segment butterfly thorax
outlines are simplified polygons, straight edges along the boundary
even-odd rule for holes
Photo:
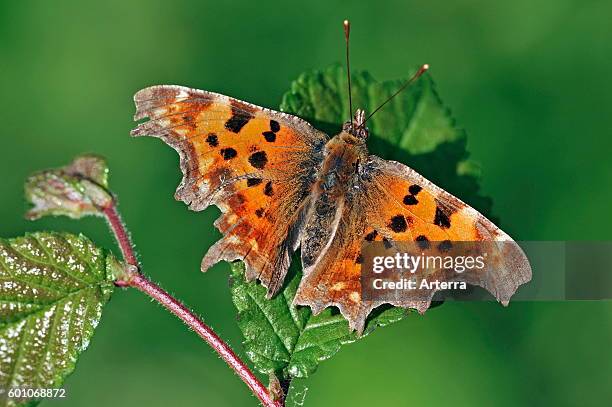
[[[316,185],[315,192],[321,193],[326,192],[336,196],[343,195],[346,191],[350,189],[356,178],[359,168],[360,163],[364,163],[367,159],[368,153],[366,142],[368,135],[368,129],[364,126],[365,112],[358,108],[352,121],[348,121],[344,124],[340,133],[327,142],[324,151],[324,160],[321,167]]]
[[[366,161],[368,153],[365,143],[348,133],[343,131],[329,141],[326,145],[324,151],[324,158],[318,178],[315,191],[319,193],[329,193],[335,196],[342,195],[346,190],[354,181],[360,164]]]

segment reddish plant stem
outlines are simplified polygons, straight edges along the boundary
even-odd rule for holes
[[[140,274],[136,274],[129,282],[129,286],[136,288],[154,299],[159,303],[184,322],[188,327],[192,329],[214,349],[220,356],[236,373],[246,384],[262,403],[265,407],[282,407],[281,403],[272,399],[267,389],[246,365],[217,334],[186,307],[157,285]]]
[[[126,271],[126,277],[114,283],[119,286],[136,288],[155,300],[176,316],[208,343],[236,373],[265,407],[283,407],[284,403],[279,400],[274,400],[267,389],[248,367],[216,333],[185,306],[167,292],[140,273],[139,266],[131,240],[114,202],[107,207],[103,208],[103,212],[116,239],[125,261],[130,265],[135,267],[133,271]]]
[[[122,221],[120,214],[118,213],[115,200],[114,199],[112,204],[102,209],[121,251],[124,259],[127,263],[134,266],[138,266],[138,263],[132,243],[128,233]]]

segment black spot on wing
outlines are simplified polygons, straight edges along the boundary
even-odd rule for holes
[[[414,195],[406,195],[403,200],[403,203],[406,205],[415,205],[419,202],[418,201]]]
[[[264,210],[263,208],[258,208],[255,212],[256,216],[260,218],[263,216]]]
[[[225,159],[223,160],[229,160],[236,157],[237,156],[237,152],[235,149],[231,148],[224,148],[220,150],[220,152],[221,156]]]
[[[277,121],[273,120],[270,120],[270,127],[271,131],[275,133],[279,131],[280,131],[280,125]]]
[[[418,202],[418,198],[417,200],[416,195],[423,189],[419,185],[415,184],[409,186],[408,190],[409,194],[406,195],[403,199],[403,203],[406,205],[416,205]]]
[[[417,241],[418,246],[422,249],[426,249],[430,248],[431,245],[427,237],[423,235],[418,235],[415,240]]]
[[[376,230],[373,230],[373,231],[369,233],[365,236],[365,240],[370,242],[374,240],[377,237],[378,233]]]
[[[231,108],[232,116],[226,121],[225,126],[226,129],[234,133],[239,133],[242,128],[254,117],[253,115],[246,106],[241,106],[236,102],[232,102]]]
[[[384,247],[385,249],[389,249],[393,246],[391,242],[388,238],[384,237],[383,236],[382,242],[383,240]]]
[[[407,229],[407,223],[405,218],[403,215],[399,214],[391,218],[390,221],[389,225],[390,229],[394,231],[396,233],[401,233],[406,231]]]
[[[422,189],[422,187],[416,184],[413,184],[412,186],[411,184],[408,190],[411,195],[417,195]]]
[[[434,224],[441,227],[442,228],[450,228],[450,220],[447,214],[438,206],[437,205],[434,220]]]
[[[264,137],[267,142],[274,142],[276,139],[276,135],[274,132],[270,131],[266,131],[262,133]]]
[[[442,251],[440,252],[445,252],[449,251],[452,247],[452,244],[450,240],[445,240],[441,242],[440,242],[438,246],[438,250]]]
[[[272,186],[272,182],[270,181],[268,181],[265,186],[264,189],[264,194],[267,196],[271,196],[274,194]]]
[[[211,148],[212,146],[213,148],[218,146],[218,139],[217,135],[213,133],[209,133],[205,140]]]
[[[250,187],[258,185],[262,182],[262,179],[260,178],[247,178],[247,186]]]
[[[265,151],[257,151],[249,156],[248,160],[250,164],[254,167],[258,169],[263,169],[266,165],[268,161]]]

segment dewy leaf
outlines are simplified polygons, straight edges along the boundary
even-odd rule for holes
[[[28,400],[9,399],[9,389],[58,388],[69,373],[73,370],[79,354],[87,348],[93,333],[100,320],[102,309],[113,291],[112,277],[118,262],[108,253],[96,247],[85,237],[62,233],[36,233],[13,239],[0,239],[0,406],[16,406]]]
[[[266,299],[266,289],[259,284],[247,282],[244,276],[244,264],[240,262],[232,263],[231,288],[233,301],[238,311],[238,324],[245,338],[244,344],[248,356],[260,372],[267,374],[273,374],[282,379],[307,377],[314,372],[320,361],[327,359],[334,355],[342,345],[359,339],[356,333],[349,331],[347,320],[336,310],[329,308],[317,315],[313,315],[309,307],[296,306],[292,304],[301,277],[299,258],[294,258],[283,291],[271,299]],[[382,307],[373,312],[368,319],[362,337],[367,335],[378,326],[385,326],[400,319],[411,311],[399,308]]]
[[[314,317],[308,307],[294,307],[292,302],[301,277],[299,257],[295,255],[283,290],[270,300],[266,299],[266,291],[260,284],[245,282],[243,263],[232,263],[231,288],[234,302],[238,310],[238,322],[244,336],[247,354],[261,373],[275,374],[282,380],[298,377],[306,377],[314,372],[319,363],[335,354],[343,344],[359,339],[355,333],[349,331],[346,319],[334,309],[329,308]],[[383,158],[397,160],[414,168],[426,177],[467,202],[486,215],[490,213],[491,200],[478,195],[478,166],[467,159],[465,132],[455,126],[455,122],[437,94],[430,76],[425,75],[376,114],[368,123],[370,134],[368,145],[371,152]],[[281,110],[301,117],[332,136],[336,134],[349,116],[346,74],[342,68],[335,66],[325,70],[304,73],[291,84],[291,89],[282,97]],[[359,72],[352,76],[353,108],[363,108],[371,112],[400,86],[403,81],[376,82],[369,73]],[[408,310],[386,306],[374,310],[367,320],[363,336],[371,332],[375,327],[387,325],[408,315]]]
[[[102,158],[91,155],[84,155],[76,158],[70,165],[57,169],[47,170],[36,173],[28,178],[25,188],[26,198],[34,207],[25,214],[28,219],[36,219],[48,215],[64,215],[73,218],[78,218],[89,215],[101,215],[101,209],[111,204],[113,199],[112,195],[108,190],[108,169],[105,162]]]

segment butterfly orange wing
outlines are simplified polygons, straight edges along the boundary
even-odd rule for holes
[[[214,223],[224,236],[208,252],[201,263],[203,272],[219,260],[245,260],[248,280],[260,279],[272,295],[279,289],[283,282],[302,222],[302,208],[308,198],[314,174],[322,159],[322,149],[327,137],[299,118],[260,107],[219,94],[177,86],[156,86],[140,90],[134,97],[137,109],[134,120],[150,118],[131,132],[133,136],[151,135],[162,139],[179,153],[183,179],[176,192],[176,198],[185,202],[193,210],[202,210],[213,203],[221,209],[223,215]]]
[[[491,292],[500,301],[506,305],[518,286],[530,280],[531,270],[528,260],[518,245],[506,234],[481,214],[458,199],[430,182],[410,168],[400,163],[381,159],[371,155],[369,162],[365,164],[366,180],[355,195],[344,204],[344,211],[333,240],[318,262],[306,268],[295,299],[296,304],[310,305],[315,313],[329,306],[337,306],[349,322],[351,328],[362,332],[367,317],[372,309],[385,303],[417,309],[423,313],[429,306],[432,298],[412,299],[405,297],[387,301],[368,301],[362,299],[361,270],[363,259],[361,251],[363,242],[384,240],[390,244],[395,241],[443,242],[448,241],[492,241],[501,242],[494,266],[492,275],[486,279],[470,282],[482,286]]]

